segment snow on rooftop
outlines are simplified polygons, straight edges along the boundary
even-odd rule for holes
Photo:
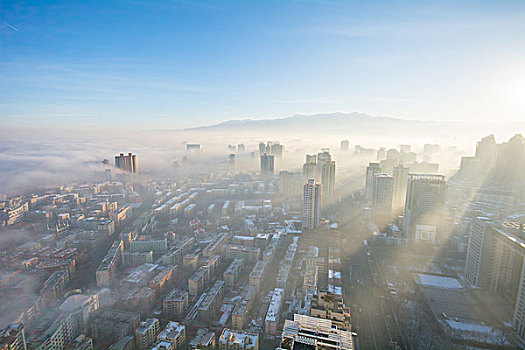
[[[463,287],[458,280],[454,278],[450,277],[434,275],[424,274],[417,274],[417,273],[413,275],[415,279],[417,284],[427,287],[443,289],[460,289]]]

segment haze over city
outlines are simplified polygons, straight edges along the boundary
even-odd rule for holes
[[[525,349],[525,136],[525,2],[521,1],[116,1],[0,1],[0,350],[111,350],[241,349],[245,350],[476,349]]]

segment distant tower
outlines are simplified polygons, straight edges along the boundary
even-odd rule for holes
[[[300,195],[301,185],[304,183],[301,178],[301,174],[297,173],[293,173],[288,171],[279,171],[279,192],[284,195]]]
[[[277,143],[272,143],[270,146],[270,153],[275,156],[275,158],[279,159],[282,158],[283,148],[283,147],[281,144]]]
[[[312,230],[316,228],[320,225],[321,210],[322,202],[322,191],[323,187],[320,183],[316,183],[314,179],[309,179],[307,183],[304,185],[303,202],[303,214],[302,225],[303,229]]]
[[[274,156],[265,153],[260,156],[260,171],[261,177],[264,181],[265,180],[271,179],[274,175]]]
[[[439,237],[439,231],[440,225],[444,217],[446,207],[447,185],[444,176],[440,175],[420,175],[410,174],[407,187],[407,193],[405,206],[404,223],[404,229],[409,239],[415,243],[423,242],[435,244]]]
[[[306,161],[304,165],[303,166],[303,176],[305,181],[309,181],[307,180],[312,179],[318,180],[317,167],[317,159],[315,155],[306,155]]]
[[[265,142],[260,142],[259,145],[259,151],[260,155],[262,155],[266,153],[266,146]]]
[[[485,173],[489,172],[493,164],[496,153],[496,147],[497,147],[494,135],[490,135],[481,139],[477,144],[476,149],[475,158],[479,159],[480,166],[480,170]]]
[[[115,157],[115,167],[132,173],[138,173],[138,171],[137,156],[132,153],[128,153],[128,155],[124,155],[124,153],[120,153],[120,155],[116,156]]]
[[[373,198],[373,190],[375,182],[375,174],[380,173],[381,169],[380,164],[378,163],[369,163],[369,165],[366,169],[366,178],[365,195],[365,199],[370,202]]]
[[[340,144],[341,150],[343,152],[348,152],[349,150],[349,141],[347,140],[342,140]]]
[[[231,170],[234,170],[235,168],[235,163],[236,155],[233,153],[229,155],[229,166]]]

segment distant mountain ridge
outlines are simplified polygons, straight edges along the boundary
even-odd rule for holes
[[[365,143],[371,138],[376,138],[396,140],[405,140],[418,138],[421,142],[443,140],[447,142],[460,142],[464,140],[472,141],[489,134],[495,133],[504,139],[508,138],[520,130],[525,130],[525,122],[501,122],[495,121],[489,122],[417,120],[380,116],[373,116],[360,112],[346,113],[333,113],[306,115],[297,115],[273,119],[247,119],[231,120],[212,125],[184,129],[174,130],[180,132],[192,132],[204,135],[208,133],[220,134],[224,136],[240,134],[244,137],[252,136],[257,138],[289,136],[302,138],[308,136],[312,138],[325,137],[351,137]]]
[[[316,130],[323,132],[337,132],[353,130],[359,128],[360,132],[376,132],[384,130],[394,131],[398,129],[403,129],[415,127],[428,127],[431,125],[438,125],[439,123],[431,121],[410,120],[379,116],[372,116],[367,114],[355,112],[351,113],[339,113],[307,115],[296,115],[288,117],[273,119],[249,119],[231,120],[212,125],[184,129],[184,131],[225,131],[265,130],[272,129],[282,132],[291,131],[300,132]]]

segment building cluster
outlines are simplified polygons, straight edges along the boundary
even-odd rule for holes
[[[265,179],[223,174],[213,169],[208,172],[197,171],[174,180],[144,180],[126,175],[126,181],[67,186],[26,197],[14,197],[2,202],[2,227],[26,230],[31,238],[15,243],[0,254],[2,265],[0,284],[0,313],[9,323],[1,324],[2,340],[7,348],[70,349],[257,349],[267,343],[278,345],[285,320],[294,316],[285,310],[286,304],[296,299],[296,286],[303,288],[303,282],[294,276],[301,237],[303,212],[301,205],[283,210],[280,191],[273,181],[275,160],[283,157],[283,146],[277,143],[267,143],[262,154],[267,160]],[[115,166],[130,174],[137,173],[136,154],[115,156]],[[285,192],[299,197],[304,177],[295,175]],[[325,163],[325,182],[330,181],[332,161],[327,151],[319,155],[320,162]],[[317,208],[314,225],[319,228],[321,191],[312,209]],[[313,284],[307,292],[316,297],[318,284]],[[321,263],[309,262],[307,269],[320,269]],[[242,152],[244,148],[239,145],[232,153]],[[193,154],[198,147],[187,144]]]

